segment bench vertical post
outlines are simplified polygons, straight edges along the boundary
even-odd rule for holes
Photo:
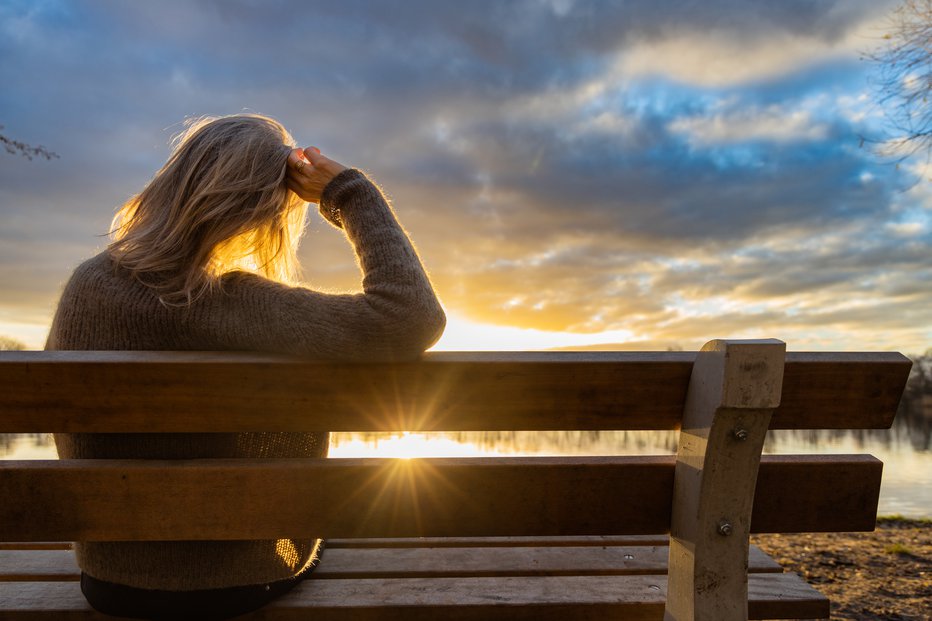
[[[665,621],[747,621],[747,574],[750,521],[761,452],[773,409],[780,406],[786,343],[772,339],[761,340],[713,340],[704,346],[695,360],[687,395],[676,461],[669,559],[669,574]]]

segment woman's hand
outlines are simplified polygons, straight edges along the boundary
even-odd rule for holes
[[[347,167],[322,155],[317,147],[309,147],[304,149],[293,149],[289,155],[286,180],[288,187],[302,199],[309,202],[319,203],[323,190],[332,179]]]

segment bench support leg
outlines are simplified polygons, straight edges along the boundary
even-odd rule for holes
[[[750,522],[759,463],[772,411],[779,405],[782,386],[785,343],[769,339],[754,341],[713,340],[704,346],[694,364],[686,402],[676,464],[670,546],[668,590],[665,621],[742,621],[747,619],[747,571]]]

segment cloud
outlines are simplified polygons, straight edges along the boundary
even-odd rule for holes
[[[824,138],[829,130],[827,125],[814,121],[806,110],[787,110],[781,106],[774,104],[762,109],[751,107],[744,107],[726,112],[685,117],[680,117],[671,123],[670,128],[672,132],[686,134],[690,143],[700,147],[708,145],[759,141],[786,142],[805,140],[819,140]]]
[[[2,124],[23,141],[45,144],[63,156],[52,163],[5,160],[0,168],[0,317],[47,321],[61,283],[75,264],[101,247],[114,208],[144,185],[168,154],[168,139],[185,116],[256,111],[278,117],[302,143],[317,144],[336,158],[367,169],[387,189],[449,308],[470,320],[553,331],[621,331],[643,341],[689,343],[716,335],[785,331],[806,344],[845,343],[847,333],[870,342],[928,342],[929,272],[922,251],[930,242],[929,186],[913,184],[929,171],[882,166],[858,147],[858,137],[876,120],[866,99],[864,67],[856,57],[890,3],[859,0],[828,2],[540,2],[436,3],[425,0],[400,3],[342,2],[5,3],[0,8],[0,55],[17,61],[0,65]],[[316,223],[300,252],[310,284],[330,290],[358,288],[356,261],[338,232]]]
[[[873,37],[878,36],[878,21],[894,5],[893,1],[871,3],[862,1],[813,3],[785,2],[741,7],[734,3],[716,3],[703,13],[712,19],[694,21],[671,19],[655,37],[648,37],[623,50],[617,57],[614,71],[625,76],[647,76],[658,75],[695,86],[707,88],[725,88],[746,84],[773,81],[804,70],[811,66],[836,62],[851,62]]]
[[[857,40],[827,41],[820,38],[799,36],[795,33],[785,32],[755,40],[735,39],[720,31],[671,33],[659,41],[646,41],[627,50],[618,57],[616,71],[622,75],[633,77],[658,75],[693,86],[712,88],[721,88],[749,83],[770,81],[798,71],[809,64],[849,58]]]

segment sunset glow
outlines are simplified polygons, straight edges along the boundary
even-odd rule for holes
[[[608,331],[590,334],[583,334],[542,330],[481,323],[468,320],[454,312],[450,312],[444,334],[433,349],[437,351],[467,351],[471,350],[486,351],[515,351],[556,348],[574,346],[589,346],[607,343],[618,343],[637,340],[632,332],[625,330]]]

